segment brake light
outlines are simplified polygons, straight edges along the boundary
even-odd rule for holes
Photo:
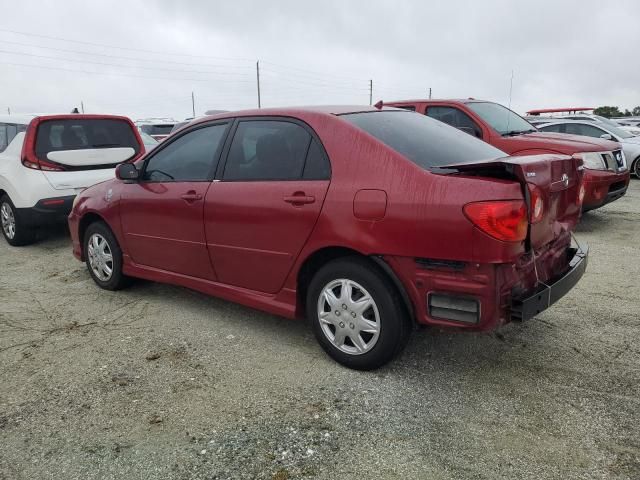
[[[35,145],[37,125],[39,124],[39,119],[35,118],[26,129],[25,137],[22,148],[21,157],[21,161],[24,166],[31,169],[50,171],[64,171],[63,167],[55,163],[48,161],[39,159],[35,152]]]
[[[536,186],[528,184],[530,196],[530,222],[533,224],[541,221],[544,213],[544,201],[542,197],[542,193],[540,189]]]
[[[470,203],[464,206],[463,210],[468,219],[481,230],[492,237],[502,241],[513,242],[519,242],[526,238],[528,227],[528,218],[526,206],[524,200],[506,200],[504,201],[496,201],[478,202]]]

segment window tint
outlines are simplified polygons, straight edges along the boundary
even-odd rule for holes
[[[150,158],[146,165],[143,180],[157,182],[186,181],[203,181],[208,180],[215,167],[214,163],[217,159],[217,155],[228,124],[220,124],[197,129],[185,134],[163,148]]]
[[[2,123],[4,124],[0,124],[0,152],[4,151],[12,141],[18,133],[25,132],[26,130],[26,125],[20,124],[6,124]]]
[[[565,126],[565,133],[593,137],[598,138],[602,135],[608,133],[603,130],[596,127],[590,125],[580,124],[571,124],[567,123]]]
[[[260,121],[243,121],[239,123],[231,145],[223,176],[223,180],[294,180],[302,177],[305,160],[311,139],[311,135],[301,126],[291,122],[258,120]]]
[[[312,138],[308,151],[302,179],[311,180],[322,180],[330,178],[330,167],[329,162],[324,153],[320,145]]]
[[[564,126],[560,124],[551,124],[546,126],[540,127],[539,128],[541,131],[559,133],[564,133]]]
[[[343,115],[340,117],[368,133],[421,167],[426,168],[504,157],[505,153],[478,139],[440,122],[423,115],[399,111],[379,111]]]
[[[37,156],[45,158],[48,153],[54,151],[103,148],[132,147],[137,154],[140,149],[133,127],[127,122],[121,120],[103,119],[60,119],[43,121],[38,128],[35,148]]]
[[[465,132],[478,137],[482,135],[481,130],[477,124],[465,113],[457,108],[444,106],[427,107],[426,115],[440,121],[457,128]]]

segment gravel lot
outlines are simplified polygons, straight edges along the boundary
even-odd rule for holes
[[[511,325],[492,335],[452,334],[428,330],[415,333],[404,355],[383,370],[367,373],[346,370],[325,356],[304,323],[289,321],[175,287],[139,281],[127,291],[111,293],[97,289],[83,266],[72,257],[69,238],[63,229],[32,247],[13,249],[0,240],[0,479],[115,479],[260,478],[284,480],[297,478],[554,479],[639,479],[640,471],[640,301],[639,295],[640,181],[634,179],[626,198],[584,217],[577,235],[592,247],[588,273],[567,297],[529,323]]]

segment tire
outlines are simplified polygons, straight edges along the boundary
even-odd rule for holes
[[[35,230],[27,226],[25,221],[8,196],[5,194],[0,197],[0,228],[5,239],[12,246],[23,246],[33,243],[35,239]]]
[[[83,241],[84,245],[85,261],[88,270],[91,276],[97,285],[103,289],[112,291],[119,290],[128,286],[131,279],[123,274],[122,265],[122,252],[117,240],[108,226],[102,221],[91,223],[86,229]]]
[[[636,178],[640,179],[640,157],[639,157],[635,159],[632,165],[632,172],[636,177]]]
[[[306,313],[317,340],[328,355],[346,367],[359,370],[371,370],[381,367],[395,357],[405,346],[411,330],[411,323],[401,297],[396,288],[381,270],[367,259],[358,257],[348,257],[335,260],[320,268],[310,282],[306,300]],[[371,302],[365,301],[366,296],[370,298]]]

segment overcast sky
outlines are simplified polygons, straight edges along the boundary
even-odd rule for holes
[[[434,98],[476,97],[508,104],[511,76],[513,71],[512,108],[518,112],[543,107],[616,105],[629,110],[640,103],[640,1],[557,0],[514,1],[509,0],[443,1],[307,0],[157,1],[0,1],[0,112],[68,112],[83,100],[86,112],[122,113],[136,118],[153,116],[183,118],[191,115],[191,91],[195,94],[197,116],[209,109],[235,109],[256,107],[256,60],[260,61],[263,106],[296,105],[328,103],[369,104],[369,79],[373,80],[373,101],[426,97],[431,86]]]

